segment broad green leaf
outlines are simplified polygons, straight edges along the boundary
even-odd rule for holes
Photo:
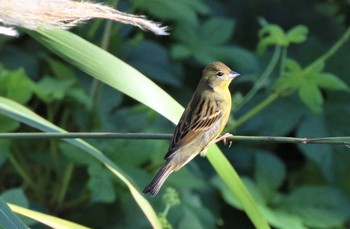
[[[89,228],[72,222],[55,217],[35,211],[28,209],[12,204],[8,204],[12,211],[13,211],[19,214],[35,220],[52,228],[59,229],[87,229]],[[16,228],[24,228],[22,227],[13,227]],[[11,228],[9,227],[4,227],[7,228]],[[23,227],[25,228],[27,229],[27,227]]]
[[[317,85],[311,82],[306,82],[300,87],[299,91],[299,95],[303,102],[313,111],[317,113],[321,112],[322,110],[323,98],[319,88],[318,89]]]
[[[280,98],[269,105],[268,109],[264,109],[256,116],[244,125],[245,129],[249,131],[257,132],[261,135],[274,136],[285,136],[294,130],[296,125],[299,123],[305,112],[305,107],[298,97],[293,95]],[[268,93],[260,93],[252,99],[252,102],[260,101],[268,96]]]
[[[198,23],[197,15],[197,11],[201,11],[205,10],[205,4],[200,4],[202,6],[194,7],[195,4],[191,3],[191,1],[186,0],[170,1],[148,0],[147,1],[141,0],[133,0],[137,5],[137,7],[141,7],[145,10],[149,12],[149,14],[153,15],[160,18],[169,20],[173,20],[177,22],[190,23],[188,24],[194,25]],[[198,4],[201,2],[197,1],[195,2]]]
[[[288,58],[284,61],[283,65],[284,63],[284,68],[286,68],[286,70],[290,72],[296,73],[298,72],[299,74],[302,70],[302,69],[298,62],[290,58]]]
[[[119,90],[153,109],[176,124],[184,109],[165,92],[155,84],[140,73],[122,61],[114,57],[110,54],[82,39],[66,31],[58,30],[42,31],[37,33],[29,32],[36,39],[51,50],[86,73]],[[208,153],[208,158],[217,172],[237,197],[254,225],[258,228],[270,228],[257,208],[256,204],[233,168],[218,148],[213,146]],[[124,175],[117,168],[114,173],[128,185],[131,192],[138,202],[140,207],[144,210],[145,214],[149,211],[145,210],[146,206],[152,214],[149,216],[153,221],[153,211],[147,202],[134,187]],[[91,153],[95,152],[95,148],[91,149],[92,146],[85,146],[80,147]],[[113,169],[110,165],[106,164],[113,172]],[[104,156],[101,160],[107,160]],[[141,201],[146,201],[142,205]]]
[[[90,164],[88,167],[88,173],[90,177],[88,182],[88,186],[90,191],[92,195],[92,202],[107,203],[112,203],[115,201],[116,197],[116,193],[111,174],[107,171],[107,169],[103,167],[99,164]]]
[[[292,192],[287,198],[283,200],[282,204],[285,209],[302,218],[304,223],[308,226],[312,228],[325,228],[323,229],[342,227],[346,221],[350,216],[350,205],[349,201],[340,191],[335,188],[331,187],[314,187],[311,186],[307,187],[301,187]]]
[[[83,106],[87,109],[91,108],[92,106],[92,99],[87,95],[83,89],[79,88],[70,88],[67,92],[66,96],[68,101],[73,101],[77,104],[81,104]]]
[[[171,54],[174,59],[183,59],[188,58],[191,54],[191,50],[186,46],[182,44],[176,44],[171,47]]]
[[[307,39],[308,29],[306,26],[302,25],[299,25],[294,27],[287,32],[287,36],[289,43],[301,43],[305,41]]]
[[[29,77],[26,75],[23,69],[19,69],[11,71],[8,71],[4,69],[0,66],[0,95],[14,100],[18,102],[23,104],[27,102],[32,96],[33,90],[33,84]]]
[[[263,214],[271,225],[279,229],[307,229],[304,225],[302,219],[299,217],[283,209],[278,208],[274,207],[262,206],[260,208]]]
[[[193,27],[187,24],[181,23],[180,22],[175,28],[173,33],[172,33],[175,39],[179,40],[181,43],[179,44],[185,44],[191,47],[191,46],[196,44],[198,41],[198,31],[197,31],[199,26]]]
[[[209,45],[215,45],[222,44],[228,41],[232,35],[233,34],[235,22],[231,19],[222,18],[214,17],[214,18],[207,20],[203,25],[200,31],[199,37],[205,37],[205,42]]]
[[[128,63],[152,79],[157,81],[163,83],[174,86],[179,87],[181,86],[181,77],[182,75],[181,66],[177,63],[171,61],[169,54],[166,48],[162,46],[155,42],[148,40],[144,40],[137,46],[127,50],[128,59]]]
[[[282,161],[272,154],[265,152],[258,152],[255,156],[255,172],[254,176],[256,181],[256,184],[259,190],[266,199],[267,203],[271,200],[284,180],[286,175],[286,170],[285,166]]]
[[[260,39],[258,45],[257,49],[258,53],[262,54],[268,46],[273,45],[287,46],[288,44],[288,40],[284,31],[280,26],[271,24],[266,26],[259,30],[258,34]]]
[[[29,207],[29,202],[27,197],[24,192],[22,188],[11,188],[13,189],[8,189],[1,194],[1,198],[8,203],[14,204],[27,208]],[[30,219],[20,216],[20,220],[27,225],[31,225],[35,223],[36,222],[31,219]]]
[[[66,139],[67,142],[81,149],[87,153],[94,157],[102,163],[124,182],[128,187],[133,197],[152,225],[152,226],[156,228],[160,228],[159,222],[155,212],[149,203],[138,190],[123,171],[108,158],[100,151],[91,145],[84,141],[80,139]],[[64,133],[66,131],[58,127],[39,116],[28,109],[17,103],[11,100],[1,97],[0,98],[0,112],[12,118],[27,124],[43,131],[56,132],[60,132]]]
[[[0,197],[0,228],[11,229],[27,229],[28,227],[22,222],[20,220],[13,212],[5,201]]]
[[[321,73],[319,74],[313,78],[313,80],[316,84],[319,87],[325,89],[334,90],[338,90],[349,91],[349,88],[347,84],[346,86],[346,83],[332,73]]]
[[[331,145],[323,144],[315,144],[309,145],[299,144],[298,147],[305,156],[315,162],[318,166],[322,172],[324,177],[330,182],[334,183],[336,179],[335,171],[337,171],[337,166],[336,159],[337,155],[333,151]],[[324,116],[311,114],[306,116],[300,124],[297,130],[297,137],[302,137],[315,138],[320,137],[329,136],[328,128],[326,125],[326,121]]]
[[[68,161],[69,161],[77,165],[89,165],[97,163],[95,159],[90,155],[86,155],[83,150],[80,149],[68,143],[64,142],[60,142],[59,147],[60,151],[64,157],[68,159]]]
[[[24,207],[28,207],[29,205],[29,204],[28,200],[23,191],[21,188],[15,188],[13,189],[9,189],[2,193],[1,195],[2,199],[6,201],[7,202],[14,204],[20,205]]]
[[[39,98],[47,103],[50,103],[57,100],[62,100],[62,98],[64,98],[67,93],[69,88],[70,88],[74,85],[75,81],[74,79],[57,79],[50,77],[47,76],[43,78],[36,84],[35,91],[36,94]]]
[[[304,70],[304,75],[307,77],[313,77],[315,75],[319,75],[317,74],[321,73],[325,66],[325,62],[323,61],[318,61],[310,65],[306,68]]]
[[[61,79],[75,79],[75,74],[71,66],[67,65],[66,65],[61,61],[51,58],[46,58],[45,60],[49,65],[51,69],[50,69],[53,73],[54,76]]]
[[[196,229],[202,229],[206,228],[206,225],[203,225],[201,222],[192,211],[187,210],[184,212],[184,216],[181,220],[178,227],[180,229],[189,229],[187,228]]]
[[[275,89],[276,87],[276,90],[281,89],[291,89],[296,90],[294,89],[299,89],[305,84],[305,80],[301,73],[297,73],[299,72],[295,73],[285,73],[284,76],[278,79],[274,86]]]

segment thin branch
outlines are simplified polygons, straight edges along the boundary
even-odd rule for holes
[[[167,140],[172,138],[172,134],[161,134],[157,133],[153,134],[149,133],[124,133],[102,132],[91,132],[87,133],[81,132],[78,133],[74,132],[67,133],[47,132],[40,133],[36,132],[23,132],[21,133],[0,133],[0,139],[52,139],[73,138],[96,139],[138,139]]]
[[[45,132],[41,133],[35,132],[29,132],[23,133],[0,133],[0,139],[52,139],[73,138],[96,139],[123,139],[156,140],[170,140],[173,134],[149,133],[125,133],[103,132],[93,132],[85,133],[81,132],[77,133],[65,133]],[[284,143],[303,144],[337,144],[350,145],[350,137],[347,136],[343,137],[334,137],[312,138],[296,138],[290,137],[268,136],[243,136],[235,135],[232,137],[228,137],[227,140],[232,141],[236,141],[245,142],[245,141],[254,142]]]

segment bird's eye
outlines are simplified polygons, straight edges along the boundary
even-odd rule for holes
[[[225,74],[223,72],[219,71],[216,73],[217,78],[218,77],[221,77]]]

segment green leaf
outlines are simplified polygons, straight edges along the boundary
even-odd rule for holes
[[[331,145],[323,144],[315,144],[309,145],[299,144],[298,146],[301,150],[304,155],[316,163],[322,172],[324,177],[330,182],[335,182],[336,178],[335,170],[337,171],[336,155],[333,151]],[[324,116],[320,115],[308,114],[310,115],[306,116],[300,124],[297,130],[297,137],[304,138],[306,137],[313,138],[329,136],[328,127],[326,124],[327,123]]]
[[[283,209],[272,207],[265,206],[261,206],[260,208],[263,213],[263,214],[270,224],[276,228],[281,229],[306,229],[301,218]]]
[[[272,199],[278,189],[282,184],[285,178],[286,174],[286,170],[285,166],[281,160],[272,154],[265,152],[259,152],[255,154],[255,170],[254,175],[256,182],[256,184],[259,190],[266,199],[267,202]]]
[[[288,39],[284,31],[280,26],[272,24],[270,24],[260,29],[258,33],[260,39],[258,45],[257,49],[258,53],[262,54],[268,46],[274,45],[287,46],[288,44]]]
[[[89,228],[72,222],[55,217],[45,214],[28,209],[16,205],[10,204],[8,204],[12,211],[35,220],[52,228],[64,228],[85,229],[89,229]],[[19,229],[17,228],[24,228],[22,227],[17,226],[13,228]],[[0,209],[4,209],[1,207],[0,205]],[[0,223],[4,221],[0,220]],[[7,228],[12,228],[10,227],[4,227]],[[26,229],[29,227],[25,227]]]
[[[169,54],[166,48],[152,41],[148,40],[143,40],[137,47],[133,47],[127,50],[128,54],[128,63],[154,80],[170,85],[179,87],[181,84],[181,76],[182,74],[180,65],[171,61]]]
[[[338,189],[330,187],[320,187],[304,186],[306,187],[301,187],[292,192],[287,198],[283,200],[282,205],[285,209],[297,215],[302,218],[304,223],[308,226],[312,228],[325,228],[323,229],[342,227],[350,216],[350,205],[349,201]]]
[[[305,67],[304,74],[307,77],[315,77],[313,76],[317,75],[322,72],[325,66],[325,62],[323,61],[318,61],[310,65],[306,68]]]
[[[7,190],[1,194],[1,198],[7,202],[14,204],[23,206],[24,207],[28,207],[29,205],[29,204],[28,200],[23,191],[21,188],[12,188],[14,189],[9,189]]]
[[[13,188],[5,191],[1,194],[1,198],[8,203],[19,205],[23,207],[28,208],[29,206],[29,202],[27,197],[24,192],[22,188]],[[25,217],[20,216],[19,219],[24,223],[27,225],[31,225],[32,224],[36,222],[32,220]]]
[[[305,82],[300,88],[299,91],[299,96],[304,103],[313,111],[317,113],[319,113],[322,111],[323,99],[320,89],[318,88],[316,84],[310,82],[310,83]]]
[[[47,57],[49,58],[45,58],[45,60],[49,65],[53,74],[56,78],[63,79],[75,79],[75,75],[76,76],[71,66],[65,64],[58,60],[51,58]]]
[[[95,164],[90,164],[88,167],[88,172],[90,176],[88,183],[89,190],[91,191],[92,197],[92,201],[94,202],[107,203],[111,203],[115,201],[116,197],[116,191],[114,187],[111,175],[106,169],[99,164],[93,163]]]
[[[141,0],[133,0],[137,5],[137,6],[142,8],[149,12],[150,14],[163,19],[172,20],[179,22],[186,23],[193,25],[198,24],[197,13],[207,12],[207,8],[206,5],[199,1],[192,2],[187,0],[170,1],[148,0],[147,1]]]
[[[303,116],[305,112],[305,107],[298,97],[293,95],[294,96],[285,96],[280,98],[271,104],[269,105],[268,109],[264,109],[256,116],[244,125],[245,129],[254,132],[258,131],[259,135],[267,135],[284,136],[293,131],[300,121]],[[256,97],[252,99],[252,104],[256,103],[264,98],[268,97],[268,92],[266,93],[259,93]]]
[[[28,227],[22,222],[20,220],[12,211],[3,199],[0,196],[0,227],[7,229],[27,229]]]
[[[59,147],[60,151],[65,158],[67,158],[67,160],[74,163],[78,165],[88,165],[95,164],[97,163],[95,159],[90,155],[86,155],[83,150],[80,149],[72,145],[65,142],[61,142],[59,145]]]
[[[349,91],[349,88],[347,84],[346,86],[346,83],[332,73],[323,73],[319,74],[315,77],[313,79],[317,86],[324,89],[334,90],[338,90]]]
[[[186,46],[182,44],[176,44],[171,47],[171,56],[175,59],[183,59],[188,58],[191,54],[191,50]]]
[[[70,88],[67,92],[66,97],[67,95],[67,100],[72,101],[74,101],[75,104],[80,104],[86,108],[86,109],[90,109],[91,108],[93,104],[92,103],[92,99],[80,88]],[[109,96],[113,98],[115,97],[111,96]]]
[[[196,229],[202,229],[207,228],[205,224],[204,226],[201,222],[193,212],[185,209],[184,216],[181,220],[178,227],[180,229],[189,229],[187,228]]]
[[[290,58],[288,58],[283,62],[284,66],[282,67],[286,68],[287,71],[295,73],[301,73],[302,71],[302,69],[298,62]]]
[[[288,42],[291,43],[301,43],[305,41],[307,39],[308,29],[306,26],[302,25],[298,25],[289,30],[287,33]]]
[[[205,38],[205,42],[209,45],[215,45],[222,44],[228,41],[231,37],[233,33],[234,29],[235,22],[231,19],[221,18],[216,17],[208,20],[204,23],[200,31],[199,37],[201,37]]]
[[[12,99],[22,104],[26,103],[32,97],[33,89],[33,83],[25,73],[23,69],[20,69],[12,71],[5,71],[3,68],[2,70],[0,65],[0,96],[4,96],[8,98]]]
[[[35,92],[36,94],[41,100],[47,102],[45,103],[50,103],[57,100],[62,100],[65,96],[69,88],[70,88],[74,85],[75,81],[74,79],[55,79],[51,77],[45,76],[47,77],[42,78],[36,86],[35,88]]]

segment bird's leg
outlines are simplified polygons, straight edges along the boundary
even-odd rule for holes
[[[233,137],[233,135],[229,133],[226,133],[220,137],[217,138],[214,143],[216,143],[222,141],[223,141],[226,146],[227,142],[227,138],[229,137]],[[230,147],[232,143],[230,140],[229,147]]]

